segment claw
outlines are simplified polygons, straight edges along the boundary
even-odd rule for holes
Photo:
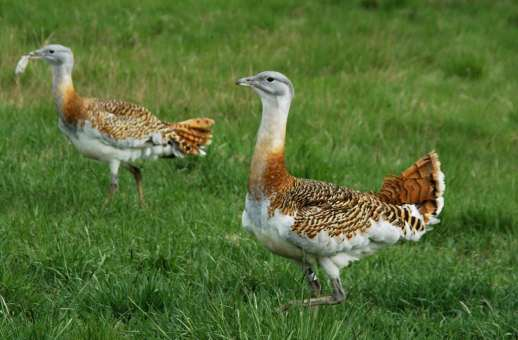
[[[315,297],[307,299],[301,300],[293,300],[279,307],[279,312],[284,312],[288,310],[292,306],[303,306],[312,308],[323,305],[333,305],[340,304],[344,302],[346,298],[346,294],[342,287],[341,283],[339,278],[333,279],[331,281],[333,287],[333,291],[332,295],[320,297]]]

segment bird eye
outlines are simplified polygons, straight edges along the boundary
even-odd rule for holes
[[[269,76],[266,80],[269,82],[273,82],[274,80],[274,78],[270,77]]]
[[[49,50],[49,51],[50,54],[54,54],[55,51],[53,50]]]

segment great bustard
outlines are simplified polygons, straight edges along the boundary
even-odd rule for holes
[[[61,45],[48,45],[22,57],[16,69],[17,74],[23,72],[30,59],[43,59],[52,66],[53,76],[52,89],[59,115],[59,128],[82,154],[90,158],[108,163],[111,172],[110,197],[118,190],[118,172],[121,164],[128,169],[135,178],[140,204],[144,202],[141,170],[131,162],[141,159],[149,159],[181,157],[188,155],[204,155],[206,146],[211,142],[212,135],[211,131],[214,121],[208,118],[198,118],[176,123],[171,123],[162,121],[145,108],[137,105],[121,101],[81,97],[75,91],[72,80],[74,61],[72,50]]]
[[[274,253],[294,260],[303,268],[312,293],[312,298],[302,301],[293,301],[288,304],[306,304],[310,306],[341,303],[346,298],[340,279],[340,270],[349,264],[385,246],[394,244],[401,239],[418,241],[427,230],[429,225],[439,221],[436,217],[443,208],[444,176],[440,169],[440,164],[436,152],[430,152],[398,176],[386,177],[379,193],[364,193],[324,182],[295,178],[288,173],[284,160],[285,133],[289,109],[294,93],[293,85],[288,78],[278,72],[266,71],[251,77],[239,79],[236,84],[252,87],[260,97],[262,104],[262,116],[251,166],[245,208],[242,217],[242,226]],[[333,291],[331,295],[320,297],[321,288],[313,267],[318,262],[331,281]]]

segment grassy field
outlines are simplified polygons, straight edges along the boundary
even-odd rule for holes
[[[93,1],[84,2],[3,0],[0,4],[0,217],[0,339],[31,338],[68,339],[159,338],[238,339],[465,338],[517,338],[518,331],[518,4],[513,1],[431,1],[391,0],[325,1],[273,0],[258,2],[230,0],[202,1]],[[252,91],[234,86],[234,79],[270,69],[281,71],[291,78],[296,90],[288,131],[287,161],[292,174],[333,182],[363,190],[377,190],[385,174],[397,173],[432,148],[439,152],[447,178],[446,204],[441,223],[417,244],[404,243],[387,249],[344,270],[342,278],[350,296],[344,305],[313,310],[295,308],[287,314],[276,313],[278,305],[289,300],[309,294],[298,267],[271,254],[241,229],[240,216],[244,203],[248,167],[259,121],[260,103]],[[82,158],[59,131],[51,91],[49,66],[34,61],[18,82],[13,71],[19,56],[47,42],[61,43],[74,49],[76,64],[74,76],[77,91],[82,95],[124,99],[145,105],[166,121],[206,115],[217,120],[214,141],[206,158],[143,163],[147,208],[139,209],[131,175],[121,171],[121,192],[111,206],[102,207],[109,181],[108,166]]]

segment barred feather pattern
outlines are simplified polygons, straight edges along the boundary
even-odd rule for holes
[[[105,100],[89,99],[86,108],[86,118],[92,125],[92,126],[111,139],[118,141],[131,139],[134,140],[142,140],[156,144],[162,144],[175,143],[183,155],[193,155],[204,154],[204,147],[210,144],[212,136],[211,129],[214,123],[213,119],[203,118],[192,119],[178,123],[168,123],[160,120],[145,108],[135,104],[114,100]]]
[[[440,168],[440,162],[436,152],[432,151],[417,161],[404,171],[398,176],[389,176],[385,177],[384,182],[380,191],[377,195],[382,201],[393,204],[416,204],[419,210],[424,217],[426,223],[433,216],[438,214],[442,208],[443,203],[444,185],[444,175]]]
[[[403,236],[408,232],[418,232],[425,229],[425,224],[423,220],[413,215],[409,206],[391,204],[383,201],[375,194],[359,192],[324,182],[302,179],[295,179],[292,186],[285,191],[273,193],[270,199],[269,215],[273,216],[278,208],[283,214],[294,216],[294,223],[291,229],[298,234],[312,239],[324,231],[333,238],[344,234],[349,240],[359,233],[365,233],[372,225],[372,221],[384,220],[402,229]]]
[[[202,153],[203,155],[205,146],[210,145],[212,138],[211,128],[214,124],[214,120],[207,118],[194,118],[196,119],[191,119],[181,122],[168,125],[169,129],[165,135],[166,139],[175,141],[184,154],[192,154],[196,155]]]

